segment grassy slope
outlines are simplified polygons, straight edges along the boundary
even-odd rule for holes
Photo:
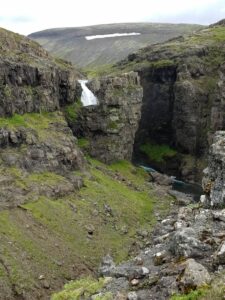
[[[153,43],[165,41],[170,38],[194,31],[202,27],[198,25],[182,24],[133,23],[128,23],[126,24],[117,24],[99,25],[86,27],[51,29],[31,34],[30,37],[38,42],[46,49],[55,55],[64,59],[71,61],[76,65],[83,67],[93,68],[93,67],[107,64],[111,64],[124,58],[129,54],[141,48]],[[94,35],[116,33],[123,33],[125,32],[138,32],[142,34],[140,36],[120,37],[115,38],[99,39],[87,41],[84,36]]]
[[[188,63],[193,65],[201,63],[204,64],[213,70],[217,70],[220,65],[225,61],[225,52],[221,50],[225,42],[225,26],[213,26],[199,31],[191,35],[185,37],[172,39],[167,42],[147,47],[140,50],[136,53],[134,58],[125,60],[116,66],[112,66],[108,72],[113,73],[127,72],[135,70],[136,71],[146,68],[153,68],[155,69],[175,65],[187,57],[189,57]],[[209,89],[213,89],[213,84],[216,80],[210,77],[208,78],[203,78],[199,77],[199,86],[203,88],[207,86]],[[201,48],[206,48],[205,55],[203,55],[199,58],[191,57],[195,51],[203,49]],[[100,69],[94,73],[100,73],[104,71]]]
[[[154,211],[165,213],[169,207],[170,199],[166,197],[162,198],[157,196],[146,181],[148,179],[143,171],[136,168],[127,162],[119,162],[111,166],[107,166],[97,161],[89,159],[88,172],[84,173],[76,172],[72,175],[84,177],[85,186],[79,191],[71,192],[66,196],[57,199],[42,195],[37,198],[35,187],[57,189],[59,185],[68,184],[68,178],[53,172],[26,173],[22,169],[1,167],[1,176],[10,175],[11,183],[25,191],[32,189],[27,195],[27,203],[13,209],[0,211],[0,240],[1,244],[0,259],[0,284],[1,292],[4,297],[13,290],[14,295],[33,295],[35,300],[43,287],[45,295],[59,288],[69,279],[73,279],[81,275],[94,274],[101,259],[106,253],[111,253],[117,262],[127,258],[137,230],[142,228],[150,231],[155,221],[154,216]],[[0,119],[0,126],[15,129],[19,126],[31,128],[37,132],[41,140],[45,140],[48,136],[49,128],[56,117],[59,122],[64,122],[62,116],[54,113],[40,115],[36,114],[27,114],[23,116],[15,116],[9,119]],[[104,204],[110,205],[113,214],[107,214]],[[88,235],[88,229],[91,225],[95,228],[93,236]],[[57,141],[57,132],[53,138]]]

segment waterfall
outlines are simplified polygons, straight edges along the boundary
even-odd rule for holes
[[[96,105],[98,104],[98,100],[96,96],[95,98],[95,95],[90,91],[86,85],[87,82],[88,84],[88,80],[79,80],[77,81],[81,84],[82,90],[81,101],[84,107],[85,106]]]

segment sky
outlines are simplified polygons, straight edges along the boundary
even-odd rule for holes
[[[181,23],[191,23],[208,25],[221,19],[225,18],[225,0],[133,0],[65,0],[61,1],[53,0],[5,0],[0,10],[0,27],[26,35],[30,33],[50,28],[69,27],[73,27],[100,24],[127,22],[158,22]]]

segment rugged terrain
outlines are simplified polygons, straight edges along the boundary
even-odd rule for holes
[[[0,299],[43,299],[64,300],[68,299],[101,300],[154,300],[221,299],[224,295],[225,236],[224,189],[224,99],[225,21],[221,22],[188,37],[183,37],[143,49],[110,68],[110,75],[93,79],[87,84],[98,98],[99,106],[82,107],[80,100],[81,90],[77,80],[83,76],[68,63],[54,58],[35,42],[1,28],[0,33],[1,46],[0,51],[1,66],[0,77],[0,233]],[[144,163],[153,164],[160,170],[178,174],[190,180],[200,179],[203,165],[208,165],[203,174],[203,194],[199,203],[194,203],[191,198],[172,189],[173,178],[148,169],[148,172],[131,164],[131,157]]]
[[[136,135],[134,159],[147,163],[159,170],[191,180],[200,181],[201,171],[206,164],[208,148],[212,141],[213,132],[224,129],[224,69],[225,53],[224,49],[225,39],[225,28],[222,22],[199,31],[192,35],[173,39],[164,43],[150,46],[128,56],[128,58],[110,68],[110,74],[117,74],[133,70],[139,73],[143,90],[143,104],[140,125]],[[154,157],[155,153],[162,153],[162,158]]]
[[[85,27],[65,28],[48,29],[43,31],[33,33],[28,36],[38,42],[47,50],[57,56],[70,61],[77,66],[82,67],[94,68],[102,65],[111,64],[124,58],[129,54],[143,47],[157,42],[161,42],[173,37],[192,32],[203,27],[199,25],[181,24],[168,24],[146,23],[127,23],[123,24],[113,24],[89,26]],[[134,32],[141,33],[141,35],[133,36],[118,37],[90,40],[86,40],[85,36],[101,35],[119,33],[132,33]]]
[[[148,174],[123,160],[131,158],[135,133],[140,118],[142,91],[137,74],[133,73],[112,78],[98,80],[95,84],[100,103],[97,109],[93,108],[96,117],[101,117],[106,127],[99,123],[94,134],[93,122],[88,115],[91,108],[84,109],[80,104],[81,87],[76,80],[83,77],[66,62],[53,58],[35,42],[1,28],[0,33],[1,48],[0,95],[1,110],[0,115],[0,245],[0,299],[49,299],[53,291],[62,288],[63,284],[80,276],[95,275],[99,264],[104,255],[111,253],[117,262],[124,260],[144,246],[148,241],[142,240],[140,232],[146,231],[149,235],[156,221],[156,214],[160,213],[165,214],[169,207],[172,199],[168,194],[161,200],[161,192],[149,187]],[[84,156],[82,149],[87,152],[85,137],[77,140],[72,131],[77,121],[79,108],[83,111],[89,122],[91,135],[96,141],[91,147],[98,158],[113,163],[109,166]],[[115,123],[120,120],[120,127],[115,129]],[[116,151],[109,150],[111,146],[116,146]],[[131,100],[134,108],[128,107]],[[102,156],[101,146],[106,153]]]

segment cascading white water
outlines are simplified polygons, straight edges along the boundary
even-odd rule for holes
[[[96,96],[90,91],[86,85],[87,82],[88,84],[88,80],[79,80],[77,81],[81,84],[82,90],[81,101],[84,107],[85,106],[96,105],[98,104],[98,100]]]

